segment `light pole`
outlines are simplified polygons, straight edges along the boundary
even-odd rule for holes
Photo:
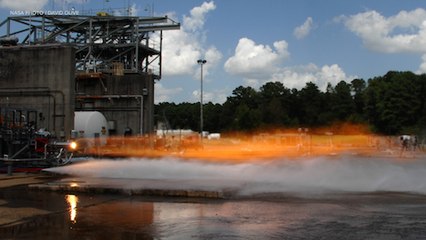
[[[196,63],[200,64],[201,68],[201,72],[200,77],[201,81],[200,92],[200,130],[201,144],[203,140],[203,66],[207,61],[204,59],[200,59],[196,61],[198,62]]]

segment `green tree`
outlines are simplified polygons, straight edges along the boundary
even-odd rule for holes
[[[343,81],[339,82],[336,86],[328,85],[326,92],[321,92],[315,84],[311,82],[307,83],[304,88],[300,90],[287,88],[280,82],[267,82],[257,91],[251,87],[238,86],[223,104],[208,103],[204,105],[204,129],[211,132],[232,131],[236,130],[243,131],[249,131],[260,128],[271,127],[305,126],[310,127],[323,126],[336,121],[346,121],[367,122],[375,131],[385,134],[412,133],[423,131],[426,136],[426,74],[418,75],[411,72],[399,72],[391,71],[383,76],[379,76],[368,80],[368,84],[363,79],[353,79],[350,84]],[[189,103],[185,102],[180,104],[170,103],[160,103],[155,106],[155,120],[163,122],[170,128],[189,128],[198,132],[200,123],[199,114],[200,108],[199,103]]]
[[[323,115],[323,107],[324,105],[323,96],[317,86],[313,82],[308,82],[303,89],[301,89],[298,96],[301,109],[299,117],[299,121],[302,125],[311,126],[309,127],[318,126],[324,124]]]
[[[261,124],[261,114],[259,110],[257,109],[250,109],[246,104],[242,103],[237,107],[234,120],[234,128],[235,130],[246,131],[254,130],[259,128]]]
[[[368,118],[376,130],[382,133],[389,134],[395,134],[400,133],[408,126],[417,124],[418,114],[420,112],[421,100],[418,93],[419,92],[418,77],[414,74],[410,72],[395,72],[391,71],[382,77],[377,77],[373,79],[369,80],[369,86],[367,87],[365,97],[366,101],[366,111]]]
[[[240,86],[234,89],[231,96],[227,98],[227,100],[224,104],[224,108],[222,114],[222,126],[224,126],[224,129],[231,130],[251,130],[256,127],[260,126],[261,121],[259,120],[261,115],[258,110],[259,100],[259,96],[258,92],[251,87],[246,87]]]
[[[353,96],[354,108],[354,117],[355,121],[359,122],[363,121],[364,117],[364,107],[365,109],[364,95],[366,88],[366,82],[362,79],[355,79],[351,81],[351,89]]]
[[[351,89],[350,84],[349,84],[344,81],[341,81],[335,86],[334,91],[332,94],[332,102],[326,105],[331,105],[331,110],[338,121],[343,121],[348,120],[351,115],[353,114],[354,110],[355,109],[353,100],[351,94]]]
[[[420,105],[418,111],[417,115],[416,113],[417,119],[417,124],[416,124],[418,131],[422,133],[423,136],[426,136],[426,74],[420,74],[418,78],[418,82],[417,87],[418,85],[418,90],[416,94],[418,97]]]
[[[203,106],[204,114],[204,127],[205,131],[214,132],[220,132],[221,128],[220,121],[222,113],[222,105],[218,104],[214,104],[210,102]]]
[[[262,125],[269,127],[279,127],[289,125],[290,121],[288,114],[288,105],[290,90],[286,88],[281,82],[269,82],[260,87],[261,105]]]

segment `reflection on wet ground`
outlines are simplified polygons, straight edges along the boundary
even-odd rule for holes
[[[261,195],[238,197],[227,199],[162,198],[137,196],[77,194],[55,192],[33,191],[23,186],[0,189],[0,209],[9,208],[34,212],[34,216],[23,217],[19,221],[11,222],[4,221],[0,223],[0,239],[420,239],[426,236],[426,195],[389,192],[359,193],[341,193],[304,197],[270,193]],[[5,219],[4,211],[0,211],[0,219]]]
[[[339,156],[292,159],[278,159],[274,161],[238,163],[217,163],[169,158],[155,160],[142,158],[111,160],[94,159],[55,169],[48,169],[52,173],[66,175],[17,176],[10,179],[0,179],[0,239],[170,239],[392,239],[423,239],[426,235],[426,163],[424,157],[409,159],[362,157],[349,154]],[[200,198],[174,194],[183,191],[227,192],[228,188],[233,191],[224,198]],[[158,189],[175,197],[160,197],[166,195],[152,195]],[[28,182],[41,184],[47,188],[28,187]],[[88,189],[100,189],[103,187],[109,191],[88,191]],[[151,193],[136,196],[135,193]]]

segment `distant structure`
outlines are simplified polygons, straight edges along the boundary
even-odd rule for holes
[[[108,121],[108,129],[111,134],[121,135],[130,128],[134,134],[152,133],[154,129],[154,82],[161,79],[162,51],[162,37],[164,30],[180,29],[180,24],[167,17],[147,17],[113,16],[105,12],[100,12],[95,15],[47,15],[43,14],[12,16],[0,23],[0,30],[5,33],[0,39],[0,108],[27,108],[36,109],[39,113],[39,124],[52,131],[69,136],[74,124],[74,111],[98,111],[103,113]]]

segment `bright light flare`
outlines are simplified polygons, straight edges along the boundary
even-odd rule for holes
[[[77,143],[75,141],[71,141],[73,142],[70,142],[69,146],[71,150],[76,150],[77,148]]]

